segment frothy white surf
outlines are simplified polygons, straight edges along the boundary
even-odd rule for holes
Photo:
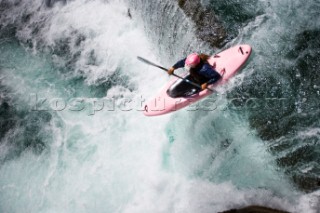
[[[89,117],[87,112],[72,112],[66,111],[52,113],[54,117],[48,127],[53,133],[53,139],[49,149],[38,156],[28,152],[16,159],[5,163],[0,169],[0,208],[5,212],[187,212],[214,212],[254,204],[258,204],[298,212],[300,203],[295,204],[294,192],[283,174],[279,172],[265,146],[250,130],[246,123],[232,111],[196,112],[181,111],[173,115],[154,118],[144,117],[141,112],[120,110],[113,112],[102,110]],[[38,0],[31,4],[24,2],[14,11],[28,11],[33,14],[27,25],[22,22],[17,36],[24,41],[32,41],[33,47],[56,48],[62,42],[66,42],[68,57],[75,57],[75,65],[71,71],[72,75],[84,76],[87,84],[94,84],[100,80],[104,81],[117,72],[124,73],[130,77],[129,83],[133,85],[132,90],[119,85],[108,90],[106,96],[117,96],[121,101],[125,98],[138,98],[142,93],[146,98],[155,93],[168,78],[159,74],[159,70],[147,67],[136,60],[137,55],[146,56],[151,60],[158,61],[153,49],[154,45],[145,35],[138,21],[127,16],[128,6],[121,1],[87,1],[81,0],[69,2],[63,6],[58,4],[52,9],[45,9]],[[70,88],[63,84],[47,87],[43,84],[32,85],[32,79],[39,78],[48,83],[53,80],[47,77],[52,70],[29,69],[26,74],[22,68],[11,70],[17,81],[24,80],[29,85],[20,85],[8,80],[6,85],[16,92],[34,93],[34,89],[45,92],[46,98],[63,98],[65,94],[71,93]],[[56,54],[52,57],[58,62],[65,60],[65,56]],[[32,34],[33,24],[40,26],[40,31]],[[218,99],[219,106],[227,106],[226,99]],[[31,64],[41,59],[28,59]],[[20,18],[12,13],[12,20]],[[313,211],[308,205],[304,210]],[[33,8],[41,8],[37,13]]]

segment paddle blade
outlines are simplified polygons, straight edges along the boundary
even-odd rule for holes
[[[139,56],[137,56],[137,59],[149,65],[157,67],[163,70],[167,71],[167,69],[156,64],[146,59]]]
[[[139,56],[137,56],[137,59],[147,64],[148,64],[152,65],[153,63],[149,61],[148,60],[143,58]]]

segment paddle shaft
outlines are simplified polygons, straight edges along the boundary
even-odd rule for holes
[[[148,60],[138,56],[137,58],[139,58],[137,59],[145,63],[161,69],[165,71],[166,72],[169,70],[152,62],[148,61]],[[202,89],[202,87],[198,84],[194,83],[194,82],[184,78],[180,76],[173,73],[172,75],[180,79],[181,79],[186,82],[198,88]],[[207,88],[208,90],[213,92],[213,90],[209,88]]]

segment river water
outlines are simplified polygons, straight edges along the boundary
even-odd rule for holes
[[[0,212],[212,212],[216,212],[251,205],[261,205],[293,212],[319,212],[320,140],[319,110],[320,82],[319,68],[320,46],[320,2],[316,0],[299,1],[279,0],[228,1],[202,0],[195,9],[215,18],[219,32],[202,26],[199,30],[199,19],[192,17],[190,11],[184,11],[178,1],[113,0],[39,1],[0,0],[0,185]],[[139,62],[135,56],[141,56],[168,67],[190,52],[199,51],[212,54],[240,43],[252,45],[253,53],[245,68],[210,98],[215,102],[208,110],[193,110],[189,108],[161,117],[145,117],[141,111],[142,103],[156,93],[170,78],[162,71]],[[219,36],[212,44],[207,35]],[[199,105],[206,104],[204,99]]]

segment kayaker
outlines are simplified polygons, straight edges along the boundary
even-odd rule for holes
[[[179,61],[175,64],[167,71],[169,75],[173,74],[175,69],[181,68],[184,67],[188,72],[189,70],[190,74],[195,82],[196,83],[201,84],[201,86],[202,90],[206,89],[209,85],[214,83],[218,81],[221,77],[221,76],[208,62],[208,58],[209,60],[210,56],[203,54],[191,53],[188,57],[183,59]]]

